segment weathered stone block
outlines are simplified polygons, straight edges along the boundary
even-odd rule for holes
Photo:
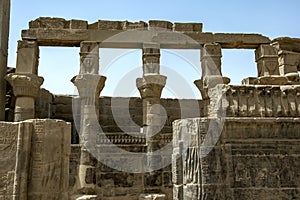
[[[61,18],[42,17],[41,17],[29,22],[29,28],[44,28],[57,29],[61,29],[66,28],[67,21],[65,19]]]
[[[69,21],[70,25],[70,29],[87,29],[88,25],[88,22],[83,20],[77,20],[73,19]]]
[[[69,174],[69,164],[71,132],[70,125],[62,121],[56,120],[29,120],[26,122],[32,123],[33,127],[32,143],[31,148],[30,172],[28,182],[28,198],[33,199],[39,195],[39,198],[56,199],[67,199],[68,197],[67,190],[68,192]]]
[[[229,34],[221,33],[217,33],[213,35],[213,40],[216,42],[221,44],[222,48],[248,48],[252,49],[252,48],[256,49],[259,45],[264,44],[268,44],[270,43],[270,39],[262,35],[258,34]]]
[[[138,21],[140,22],[126,22],[126,30],[146,30],[148,28],[148,24],[147,23],[143,21]]]
[[[98,29],[101,30],[124,30],[125,28],[125,26],[126,22],[124,21],[115,21],[103,20],[99,20],[98,23]]]
[[[18,41],[18,46],[17,55],[18,53],[17,59],[17,63],[16,72],[19,73],[28,73],[37,74],[38,64],[39,54],[39,50],[38,45],[36,41],[20,41],[22,40]]]
[[[298,38],[280,37],[271,41],[271,45],[275,47],[276,49],[280,50],[284,50],[293,52],[297,52],[300,53],[300,39]]]
[[[156,20],[150,20],[149,23],[149,29],[152,30],[172,30],[173,25],[172,23],[168,21]]]
[[[202,28],[203,24],[201,23],[174,23],[174,31],[185,32],[202,32]]]

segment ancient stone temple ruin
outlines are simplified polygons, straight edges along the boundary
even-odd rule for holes
[[[159,200],[238,199],[300,199],[300,85],[298,71],[300,67],[300,39],[283,37],[270,40],[268,37],[258,34],[217,33],[203,32],[201,23],[173,23],[166,21],[152,20],[148,22],[110,21],[102,20],[92,23],[81,20],[42,17],[29,22],[29,28],[22,31],[22,40],[18,41],[17,64],[16,69],[8,68],[5,78],[7,81],[6,90],[5,121],[0,121],[0,199],[29,200],[63,200],[72,199],[135,200],[154,199]],[[109,78],[99,74],[100,48],[123,48],[138,49],[142,50],[143,73],[136,81],[136,86],[140,93],[140,98],[101,97],[101,92]],[[191,80],[201,93],[202,99],[162,99],[161,95],[169,75],[160,73],[161,49],[195,49],[200,51],[202,76],[197,80]],[[80,47],[79,57],[65,59],[80,59],[79,73],[71,80],[78,90],[78,96],[56,95],[42,88],[44,78],[38,75],[39,57],[40,46],[62,47]],[[222,76],[222,49],[254,49],[258,77],[244,77],[240,85],[230,85],[230,77]]]

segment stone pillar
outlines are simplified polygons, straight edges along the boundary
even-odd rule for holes
[[[6,76],[6,80],[12,85],[14,94],[16,98],[14,121],[22,121],[28,119],[33,119],[35,116],[35,99],[38,94],[40,87],[42,84],[44,79],[34,74],[17,73],[13,73]]]
[[[160,99],[161,93],[166,83],[167,77],[163,76],[159,74],[160,66],[160,52],[159,45],[152,43],[147,43],[143,45],[143,77],[136,80],[136,85],[139,90],[141,97],[143,101],[143,130],[146,136],[147,154],[147,163],[146,170],[150,172],[149,176],[145,177],[149,180],[152,179],[160,179],[157,177],[162,175],[159,171],[161,167],[160,165],[162,157],[155,152],[160,148],[159,142],[160,144],[159,138],[161,131],[163,125],[161,120],[160,103]],[[154,185],[147,185],[145,191],[145,193],[153,193],[149,195],[141,195],[140,199],[152,199],[156,198],[157,194],[161,192],[159,184],[158,185],[152,184]],[[145,180],[147,184],[149,181]]]
[[[71,80],[78,90],[81,101],[81,116],[80,135],[81,153],[79,169],[79,186],[78,191],[82,194],[95,194],[95,182],[93,177],[95,174],[95,165],[93,157],[88,150],[95,148],[97,132],[96,128],[98,124],[98,99],[103,88],[104,88],[106,77],[98,75],[99,69],[99,48],[97,42],[81,42],[80,62],[80,70],[79,75],[75,76]]]
[[[255,51],[255,59],[257,63],[258,79],[258,83],[256,84],[267,85],[282,85],[287,84],[288,80],[285,76],[280,76],[279,71],[278,60],[278,56],[276,48],[270,45],[266,44],[261,44]]]
[[[7,72],[7,66],[8,46],[9,31],[10,11],[10,0],[1,0],[0,3],[0,28],[1,26],[0,33],[0,121],[5,120],[5,112],[6,92],[6,82],[4,78]]]
[[[293,52],[284,50],[280,50],[278,53],[279,59],[278,58],[279,64],[279,71],[281,75],[287,77],[289,81],[294,82],[299,82],[299,78],[298,69],[297,69],[300,65],[300,53]]]
[[[194,82],[199,89],[201,93],[203,99],[208,99],[208,89],[214,87],[218,84],[228,84],[230,81],[230,79],[222,76],[221,67],[221,60],[222,54],[221,49],[221,45],[216,43],[206,43],[201,50],[201,61],[202,77],[201,79]]]
[[[16,73],[8,74],[5,79],[12,85],[14,94],[16,98],[16,102],[15,111],[14,121],[20,121],[34,118],[35,111],[34,107],[35,103],[35,99],[42,84],[44,79],[36,75],[38,71],[39,48],[36,41],[29,41],[23,40],[18,42],[17,60]]]

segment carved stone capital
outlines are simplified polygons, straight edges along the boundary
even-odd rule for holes
[[[106,77],[100,75],[94,74],[81,74],[72,78],[71,81],[77,88],[80,96],[84,101],[85,99],[85,105],[92,105],[95,103],[95,99],[99,97],[100,93],[104,87],[105,85],[105,83]]]
[[[42,84],[44,80],[43,77],[38,76],[34,74],[13,73],[12,73],[7,75],[6,75],[5,79],[12,85],[14,94],[17,97],[31,97],[35,98],[37,95]]]
[[[230,78],[226,77],[219,76],[215,75],[217,76],[206,76],[200,79],[194,81],[194,83],[200,91],[201,93],[202,99],[209,99],[208,93],[208,89],[210,88],[214,88],[216,85],[221,84],[229,84],[230,82]]]
[[[136,79],[136,83],[137,87],[138,88],[142,99],[151,98],[160,98],[162,90],[164,87],[165,86],[167,77],[166,76],[158,75],[146,75],[148,76],[143,76],[143,78],[140,78]]]

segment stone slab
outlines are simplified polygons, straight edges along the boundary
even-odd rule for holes
[[[261,44],[266,44],[270,43],[270,39],[269,38],[259,34],[243,34],[235,33],[237,34],[227,33],[215,33],[213,39],[214,42],[219,43],[221,44],[222,48],[237,49],[241,48],[244,49],[255,49]]]
[[[298,38],[280,37],[271,41],[272,46],[276,47],[279,50],[283,50],[295,52],[300,53],[300,39]]]

